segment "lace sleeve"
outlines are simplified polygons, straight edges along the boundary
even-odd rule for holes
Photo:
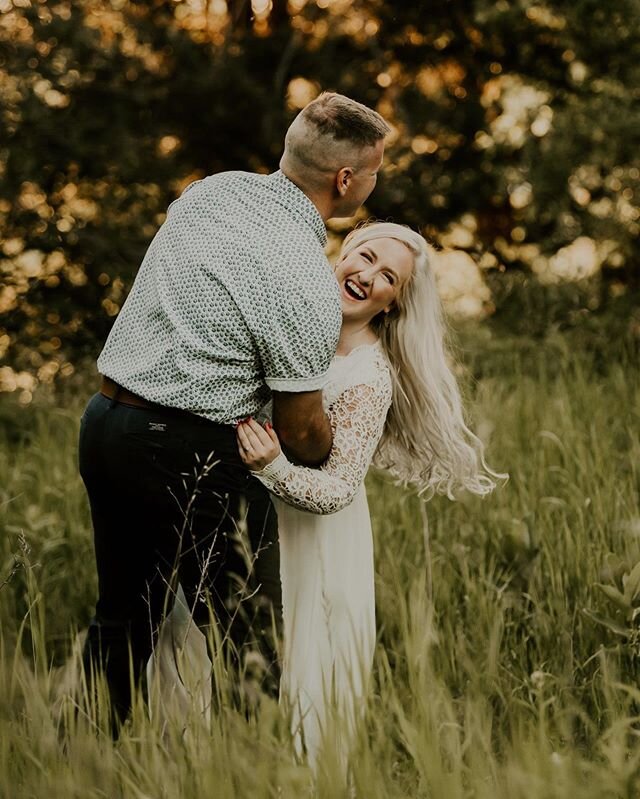
[[[350,387],[338,396],[329,412],[333,434],[333,444],[329,457],[321,467],[316,469],[292,464],[283,453],[261,471],[253,473],[270,491],[287,503],[316,514],[330,514],[342,509],[352,501],[363,481],[382,433],[387,412],[391,402],[391,386],[386,376],[381,376],[375,384],[361,384]]]

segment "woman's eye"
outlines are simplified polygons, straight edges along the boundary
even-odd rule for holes
[[[392,286],[395,282],[393,276],[389,273],[384,273],[387,280]]]
[[[363,252],[362,254],[371,264],[373,261],[373,260],[369,252]]]

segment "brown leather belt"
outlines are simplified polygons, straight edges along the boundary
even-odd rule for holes
[[[120,403],[137,407],[152,409],[162,408],[165,407],[151,402],[119,385],[109,377],[103,376],[100,391],[101,394]]]

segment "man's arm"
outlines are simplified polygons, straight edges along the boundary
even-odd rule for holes
[[[273,426],[284,448],[300,463],[309,466],[317,466],[324,462],[330,452],[332,444],[332,434],[329,420],[324,412],[322,404],[322,390],[294,393],[273,391]]]

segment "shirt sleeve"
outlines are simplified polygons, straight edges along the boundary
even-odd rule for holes
[[[262,328],[257,338],[258,347],[267,386],[274,391],[293,392],[303,392],[321,389],[327,381],[327,372],[337,346],[341,323],[341,310],[338,293],[330,282],[334,278],[330,275],[316,294],[310,290],[303,296],[299,288],[288,291],[283,287],[271,306],[268,317],[262,320]]]
[[[327,461],[318,469],[309,468],[292,464],[283,453],[262,470],[253,473],[270,491],[287,503],[315,514],[332,514],[345,507],[352,501],[363,482],[384,428],[385,419],[391,402],[392,391],[390,382],[384,374],[375,383],[352,386],[339,395],[329,412],[333,433],[333,445]]]

